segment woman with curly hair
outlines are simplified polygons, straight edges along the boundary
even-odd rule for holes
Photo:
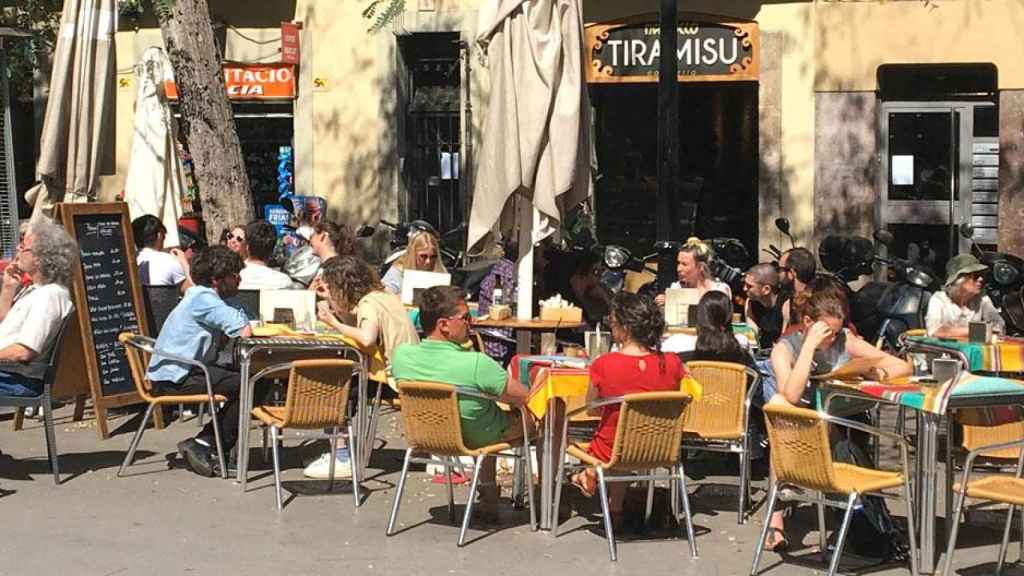
[[[401,294],[404,271],[409,270],[426,271],[442,273],[448,272],[440,259],[440,246],[438,238],[433,234],[427,231],[420,231],[409,238],[408,244],[404,254],[389,268],[381,280],[386,290],[395,294]]]
[[[373,268],[360,258],[350,255],[332,257],[322,266],[322,281],[327,290],[329,308],[321,307],[318,314],[320,320],[364,347],[378,346],[389,365],[396,348],[402,344],[417,344],[419,340],[418,334],[398,296],[385,290]],[[326,452],[307,466],[303,472],[306,477],[318,479],[329,479],[331,452]],[[335,479],[351,477],[351,466],[347,447],[340,447],[336,453]]]
[[[590,386],[587,396],[587,402],[639,392],[666,391],[678,391],[687,372],[678,356],[660,352],[660,340],[665,327],[663,314],[650,298],[622,291],[614,297],[611,304],[610,325],[613,340],[619,347],[618,351],[599,356],[590,366]],[[610,460],[617,428],[620,405],[609,405],[599,409],[594,415],[602,417],[589,448],[591,454],[604,461]],[[626,485],[617,483],[608,486],[609,506],[614,524],[620,524]],[[597,486],[595,470],[589,468],[573,476],[572,483],[588,496],[593,496]]]

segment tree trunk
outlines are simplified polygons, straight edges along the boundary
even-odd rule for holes
[[[232,110],[226,93],[220,56],[215,44],[207,0],[154,0],[154,6],[168,55],[174,70],[183,125],[194,167],[207,237],[212,245],[218,241],[222,230],[238,223],[247,223],[253,219],[254,211],[247,175]]]

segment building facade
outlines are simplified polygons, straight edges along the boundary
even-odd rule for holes
[[[754,65],[728,73],[692,69],[680,86],[682,224],[701,236],[733,236],[742,240],[752,255],[768,245],[787,246],[772,222],[779,217],[789,218],[798,242],[813,246],[826,233],[870,234],[879,227],[891,229],[900,245],[927,240],[940,259],[965,247],[952,228],[962,222],[973,223],[982,242],[1024,255],[1020,189],[1024,180],[1024,49],[1014,33],[1024,20],[1024,6],[1018,0],[760,1],[687,0],[680,18],[681,48],[690,37],[699,43],[680,60],[700,64],[703,41],[727,41],[722,30],[746,30]],[[409,0],[404,13],[386,30],[370,36],[360,3],[291,0],[266,8],[232,0],[210,3],[216,19],[223,20],[224,60],[249,64],[280,61],[281,21],[302,22],[294,98],[267,100],[252,94],[234,100],[240,134],[260,201],[276,187],[276,171],[266,169],[279,145],[293,146],[296,193],[325,197],[332,215],[354,224],[421,216],[446,229],[468,218],[475,150],[479,147],[489,88],[485,60],[474,46],[478,0]],[[607,83],[590,76],[598,173],[594,206],[601,241],[641,245],[653,234],[656,185],[656,86],[651,77]],[[153,24],[122,22],[118,36],[117,173],[103,178],[103,196],[110,197],[121,189],[128,162],[135,91],[131,69],[145,48],[162,43]],[[642,30],[657,23],[657,1],[582,1],[587,28],[633,25],[637,35],[603,47],[605,58],[622,58],[621,64],[657,66]],[[733,62],[728,43],[717,58]],[[603,58],[590,49],[587,60]]]

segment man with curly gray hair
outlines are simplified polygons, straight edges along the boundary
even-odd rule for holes
[[[77,261],[78,246],[65,230],[48,219],[43,218],[33,223],[17,248],[16,256],[3,272],[0,294],[0,362],[27,363],[48,352],[54,341],[64,318],[71,312],[73,305],[68,288],[73,268]],[[36,375],[27,370],[20,370],[16,366],[0,371],[0,395],[34,396],[42,393],[43,385]],[[31,283],[22,288],[24,277],[30,278]]]

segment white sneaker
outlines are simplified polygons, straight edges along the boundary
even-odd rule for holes
[[[308,465],[304,470],[304,475],[308,478],[324,480],[329,479],[331,452],[325,452],[319,458]],[[351,478],[352,474],[350,460],[335,458],[335,470],[334,479],[340,479]]]

